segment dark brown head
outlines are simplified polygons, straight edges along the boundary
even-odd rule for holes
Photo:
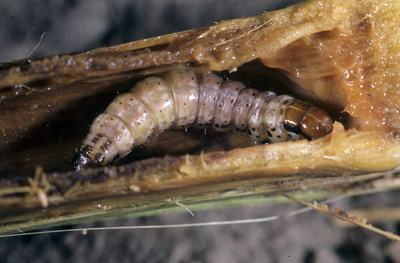
[[[302,134],[308,138],[313,139],[317,139],[322,137],[328,134],[332,131],[333,126],[333,122],[330,116],[325,111],[320,108],[312,107],[308,112],[305,117],[303,121],[301,122],[301,126],[300,130]]]
[[[285,114],[285,119],[284,123],[287,130],[298,134],[302,134],[307,139],[311,140],[323,137],[332,131],[333,126],[333,122],[330,116],[323,109],[316,107],[309,103],[299,100],[295,100],[292,104],[287,107]]]

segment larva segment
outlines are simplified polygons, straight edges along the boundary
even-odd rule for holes
[[[232,130],[231,123],[233,112],[234,107],[237,99],[241,90],[246,87],[241,83],[236,81],[223,81],[219,92],[218,97],[216,104],[215,116],[212,125],[213,129],[219,132],[224,132]]]
[[[197,117],[194,124],[194,127],[200,129],[205,128],[209,128],[212,124],[215,114],[218,96],[221,84],[222,84],[223,80],[222,78],[214,74],[210,73],[207,73],[198,75],[199,87],[199,95],[198,112]]]
[[[84,166],[89,162],[93,162],[98,165],[105,165],[112,162],[116,153],[118,156],[118,150],[113,142],[105,136],[101,134],[94,132],[92,128],[88,135],[82,144],[84,146],[80,148],[80,153],[75,156],[74,164],[81,164]]]
[[[154,121],[155,125],[154,133],[161,133],[167,130],[174,124],[175,120],[175,116],[174,97],[171,89],[168,84],[163,78],[155,77],[149,77],[135,85],[133,92],[139,96],[148,110]]]
[[[233,111],[232,115],[233,119],[233,123],[232,121],[234,131],[240,133],[238,134],[244,135],[248,133],[248,127],[250,111],[251,105],[253,105],[253,99],[254,101],[256,95],[260,92],[256,90],[251,88],[246,88],[242,90],[241,91],[236,101]]]
[[[155,130],[156,124],[148,108],[141,99],[139,95],[137,94],[135,89],[131,89],[128,93],[120,95],[113,100],[110,105],[106,108],[105,113],[117,115],[123,120],[125,121],[130,130],[133,137],[133,142],[132,147],[135,145],[140,145],[147,141],[151,136]],[[122,157],[124,156],[121,152],[120,155]]]
[[[199,89],[199,85],[197,77],[193,71],[185,70],[179,70],[175,71],[172,71],[164,75],[165,80],[167,81],[172,91],[174,99],[175,111],[175,121],[171,128],[187,128],[191,126],[194,122],[197,116],[198,108]]]
[[[96,117],[86,138],[83,142],[79,153],[74,158],[74,168],[79,171],[89,164],[90,166],[97,165],[105,165],[111,163],[120,157],[120,155],[124,156],[132,150],[134,143],[134,139],[130,130],[123,120],[117,115],[107,113],[103,113]]]
[[[95,120],[92,126],[92,129],[102,135],[107,135],[107,137],[112,143],[116,148],[119,151],[113,155],[115,156],[116,154],[125,155],[131,151],[134,140],[130,130],[125,123],[119,116],[112,114],[105,113],[98,116]],[[98,144],[100,149],[103,149],[100,147],[108,147],[106,144],[102,145]]]
[[[264,112],[264,118],[262,123],[265,124],[268,138],[268,142],[269,141],[273,143],[278,142],[288,141],[288,133],[284,126],[285,114],[286,109],[287,105],[296,100],[292,97],[287,95],[277,96],[272,98],[268,101],[266,109]]]
[[[265,122],[263,126],[263,122],[266,109],[267,109],[268,101],[273,98],[276,94],[272,92],[269,91],[265,92],[261,92],[255,95],[253,102],[249,111],[248,134],[254,141],[259,142],[264,141],[268,139],[267,130],[262,128],[265,126]]]

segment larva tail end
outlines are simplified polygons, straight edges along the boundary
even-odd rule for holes
[[[73,166],[76,171],[80,171],[87,167],[89,162],[88,157],[86,157],[83,153],[79,152],[73,157],[72,161],[73,165]]]
[[[310,139],[317,139],[322,137],[328,134],[332,131],[333,127],[333,122],[331,118],[328,113],[321,109],[322,108],[312,107],[305,117],[301,124],[300,130],[302,134],[306,137]]]

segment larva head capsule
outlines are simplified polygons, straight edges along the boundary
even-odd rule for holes
[[[333,126],[333,122],[330,116],[322,109],[314,106],[306,102],[299,100],[295,100],[292,104],[288,105],[285,114],[285,119],[284,123],[287,130],[298,134],[302,134],[306,138],[311,140],[320,138],[328,134],[332,131]]]
[[[302,134],[308,138],[313,139],[321,138],[331,132],[333,127],[333,123],[331,118],[325,111],[320,108],[312,107],[308,112],[305,117],[303,121],[301,122],[301,126],[300,130]]]

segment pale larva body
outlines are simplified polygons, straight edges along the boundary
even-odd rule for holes
[[[301,101],[287,95],[278,96],[272,92],[263,92],[250,88],[245,87],[241,82],[225,80],[213,73],[196,73],[190,70],[173,70],[159,77],[149,77],[138,83],[127,93],[120,95],[113,100],[104,113],[99,115],[94,121],[87,136],[80,147],[78,152],[73,161],[75,169],[80,170],[88,166],[106,165],[112,163],[119,158],[126,156],[135,146],[143,144],[154,134],[158,134],[170,129],[175,129],[192,127],[200,129],[210,128],[221,132],[232,131],[249,135],[255,141],[267,141],[272,143],[298,139],[303,136],[309,139],[319,138],[331,131],[332,127],[332,120],[326,112],[306,102]]]

